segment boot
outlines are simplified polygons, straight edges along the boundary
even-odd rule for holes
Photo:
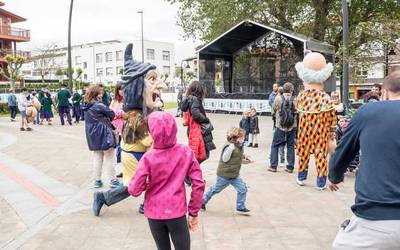
[[[249,142],[248,147],[253,147],[253,145],[254,144],[250,143]]]
[[[258,143],[256,143],[255,145],[254,143],[254,148],[258,148]]]

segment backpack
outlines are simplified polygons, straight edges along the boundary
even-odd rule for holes
[[[280,126],[283,128],[291,128],[295,122],[296,121],[296,117],[294,103],[294,99],[293,95],[290,99],[286,99],[283,95],[281,96],[283,100],[279,114],[280,116]]]

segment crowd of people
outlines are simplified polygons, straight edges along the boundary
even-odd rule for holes
[[[258,115],[254,108],[244,113],[238,127],[229,128],[226,133],[226,141],[222,147],[216,174],[216,180],[205,193],[205,183],[200,165],[210,157],[210,151],[217,149],[213,139],[213,126],[202,105],[206,94],[203,85],[197,81],[192,82],[188,88],[181,91],[178,97],[177,117],[182,116],[187,130],[188,146],[177,142],[177,123],[171,114],[162,111],[161,93],[166,87],[153,65],[139,62],[132,58],[132,46],[128,45],[125,55],[125,70],[122,84],[117,84],[112,98],[100,85],[91,85],[83,94],[76,90],[71,94],[66,88],[62,88],[53,99],[47,88],[43,88],[37,95],[24,89],[18,98],[11,93],[8,100],[11,112],[11,120],[15,121],[17,108],[21,114],[21,130],[31,130],[29,123],[35,121],[40,125],[46,120],[50,126],[53,117],[52,106],[56,104],[62,126],[66,121],[72,126],[72,116],[77,124],[84,118],[87,143],[90,151],[93,151],[94,188],[103,187],[103,166],[106,171],[110,189],[103,191],[95,191],[93,198],[93,214],[99,217],[103,206],[111,206],[132,196],[137,197],[144,193],[144,201],[138,209],[148,218],[150,229],[158,249],[171,249],[170,236],[175,249],[190,249],[190,232],[198,228],[200,210],[206,211],[206,207],[213,197],[231,184],[237,191],[236,209],[238,213],[249,215],[250,211],[246,205],[247,187],[240,174],[241,167],[249,158],[244,152],[246,147],[259,147],[258,136],[260,132]],[[268,171],[278,173],[278,165],[284,166],[287,173],[293,173],[296,167],[296,155],[298,156],[296,181],[299,186],[306,186],[310,157],[314,155],[317,172],[316,189],[320,191],[328,188],[333,191],[339,190],[338,183],[342,182],[346,171],[354,160],[360,158],[356,186],[356,203],[352,208],[355,216],[343,223],[334,243],[334,249],[398,249],[400,233],[400,168],[396,165],[400,160],[397,152],[400,147],[400,138],[396,135],[388,135],[386,131],[395,131],[400,121],[400,72],[395,72],[386,78],[382,89],[377,86],[367,95],[365,101],[371,103],[361,107],[351,120],[343,115],[346,111],[335,92],[330,95],[324,92],[324,82],[332,75],[333,67],[320,53],[310,53],[295,66],[299,77],[304,83],[304,90],[295,96],[294,84],[288,82],[281,86],[274,84],[273,91],[268,100],[272,108],[273,132]],[[187,205],[185,184],[191,187],[190,201]],[[120,162],[123,171],[117,175],[116,166]]]

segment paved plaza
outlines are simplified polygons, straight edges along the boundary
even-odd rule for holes
[[[33,132],[19,132],[19,123],[10,123],[8,119],[0,118],[0,248],[9,249],[156,249],[145,218],[136,211],[143,198],[131,198],[111,207],[103,209],[100,217],[93,217],[91,206],[93,192],[92,165],[92,156],[87,147],[84,131],[84,124],[61,127],[57,118],[53,126],[35,126]],[[306,187],[299,187],[295,182],[296,174],[287,174],[281,167],[277,173],[267,172],[272,131],[271,117],[260,117],[260,149],[246,148],[246,152],[257,162],[242,166],[241,175],[249,187],[247,207],[252,211],[250,216],[236,215],[235,210],[236,191],[229,187],[210,201],[205,212],[201,213],[201,225],[199,230],[192,234],[192,249],[222,250],[244,249],[248,250],[267,249],[298,249],[313,250],[330,249],[331,244],[342,221],[351,215],[350,207],[354,198],[354,174],[349,174],[339,192],[315,191],[314,186],[316,177],[313,162],[310,167],[310,174]],[[240,115],[208,114],[215,128],[214,134],[217,150],[211,152],[211,158],[202,165],[203,172],[208,187],[215,182],[215,174],[221,147],[225,141],[225,131],[232,126],[237,126],[240,120]],[[186,143],[186,128],[182,127],[182,121],[179,117],[179,142]]]

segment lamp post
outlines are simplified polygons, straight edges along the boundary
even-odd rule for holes
[[[342,89],[343,91],[342,96],[344,105],[347,109],[349,106],[349,54],[348,50],[349,46],[349,20],[348,5],[348,1],[350,0],[342,0],[342,4],[343,24],[343,66]]]
[[[70,5],[69,15],[68,34],[68,74],[69,88],[71,92],[73,87],[72,70],[72,64],[71,45],[71,32],[72,18],[73,4],[74,0],[71,0]]]
[[[138,11],[137,13],[141,15],[141,34],[142,50],[142,61],[144,64],[144,43],[143,28],[143,11]]]

